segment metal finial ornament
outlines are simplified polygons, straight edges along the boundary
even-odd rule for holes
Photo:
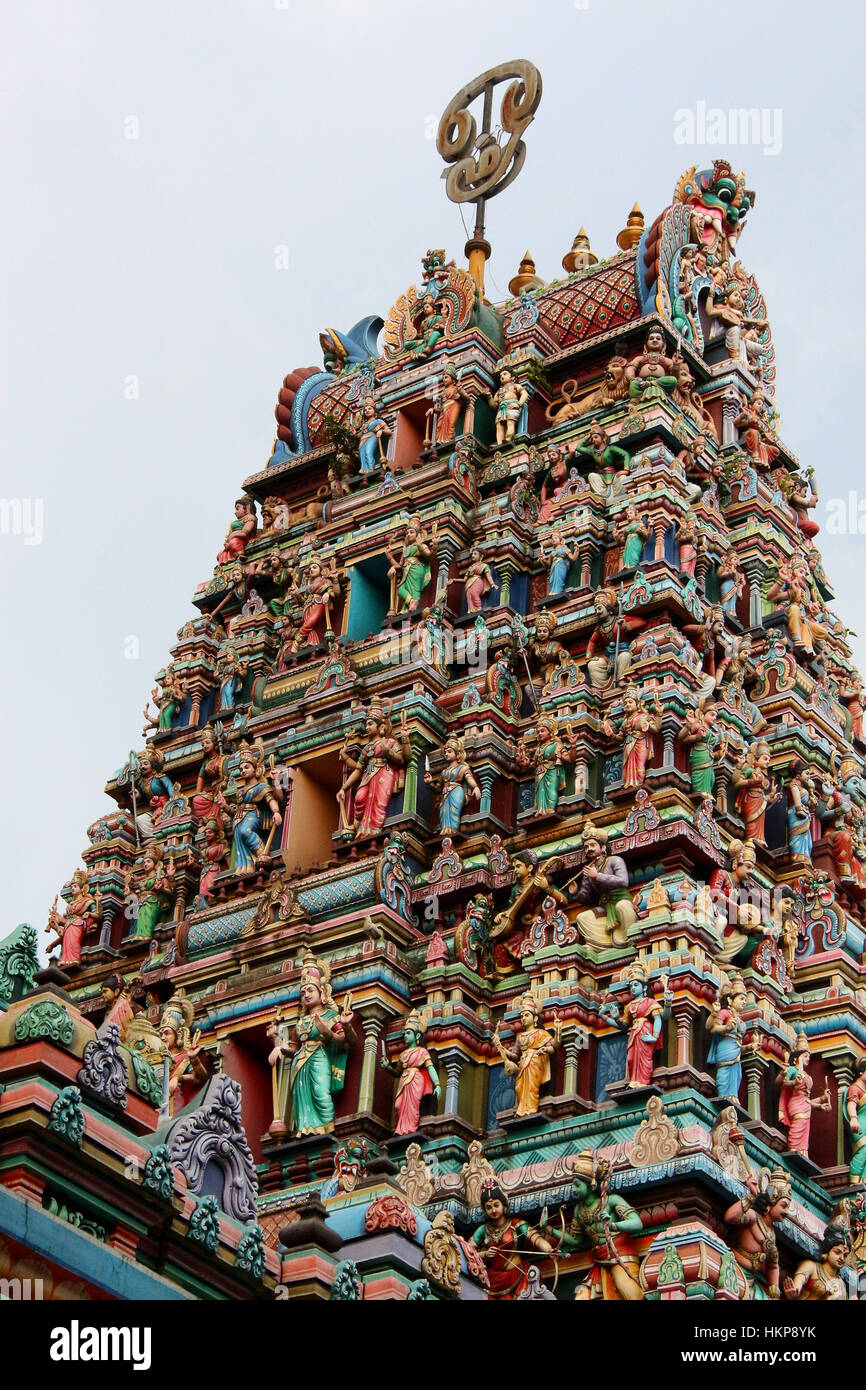
[[[452,99],[441,116],[437,137],[437,150],[450,169],[443,170],[448,198],[457,203],[474,202],[476,210],[474,234],[464,248],[469,260],[469,269],[482,291],[484,264],[492,251],[484,236],[486,202],[513,182],[523,166],[527,150],[521,136],[533,119],[542,95],[542,75],[529,60],[519,59],[492,67],[466,85]],[[493,93],[500,82],[510,82],[502,97],[499,119],[502,141],[492,132]],[[469,107],[479,97],[483,98],[481,132]]]

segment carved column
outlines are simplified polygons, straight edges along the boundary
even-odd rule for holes
[[[672,1011],[676,1024],[676,1066],[692,1066],[692,1033],[693,1021],[700,1011],[699,1007],[690,999],[686,997],[675,999],[672,1005]]]
[[[500,607],[510,607],[510,587],[513,576],[517,572],[517,568],[512,560],[506,558],[497,562],[496,569],[501,579],[500,598]]]
[[[464,1062],[464,1057],[453,1048],[439,1053],[439,1058],[444,1064],[446,1072],[446,1083],[444,1105],[444,1115],[457,1115],[458,1105],[459,1082]]]
[[[747,1083],[747,1109],[753,1120],[761,1121],[761,1078],[764,1064],[759,1057],[743,1055],[742,1063]]]
[[[662,770],[672,770],[675,765],[675,742],[679,727],[676,716],[671,710],[663,715],[661,731],[663,742]]]
[[[734,422],[743,409],[743,398],[737,389],[732,384],[726,392],[723,401],[722,424],[722,437],[721,442],[722,446],[738,443],[738,433]]]
[[[563,1047],[565,1058],[565,1063],[563,1081],[563,1096],[573,1096],[577,1094],[578,1072],[578,1060],[584,1034],[573,1031],[563,1038]]]
[[[759,560],[751,559],[742,564],[747,577],[749,601],[749,626],[756,627],[762,625],[763,615],[762,588],[763,566]]]
[[[491,765],[486,765],[477,771],[477,778],[481,791],[479,809],[482,814],[488,814],[491,810],[491,795],[496,776],[495,770]]]
[[[594,547],[590,545],[585,545],[580,547],[580,584],[581,588],[590,588],[592,584],[592,563],[594,551]]]
[[[99,949],[106,949],[111,947],[111,937],[113,924],[119,905],[115,899],[102,897],[102,921],[99,940]]]
[[[403,813],[407,814],[415,812],[417,804],[418,767],[423,754],[424,750],[417,748],[412,743],[412,757],[405,767],[405,774],[403,804]]]
[[[458,544],[452,536],[446,535],[440,535],[437,539],[436,551],[437,565],[436,601],[443,604],[446,599],[451,565],[458,550]]]
[[[710,562],[710,558],[706,551],[699,551],[697,556],[695,568],[695,574],[696,582],[701,589],[705,591],[707,574]]]
[[[369,1112],[373,1110],[378,1060],[378,1043],[384,1021],[384,1014],[372,1010],[365,1013],[361,1019],[364,1034],[363,1049],[363,1056],[357,1107],[358,1112]]]
[[[838,1088],[840,1101],[843,1089],[851,1085],[854,1079],[854,1057],[849,1053],[844,1053],[839,1056],[828,1058],[832,1067]],[[848,1127],[844,1108],[841,1103],[837,1107],[837,1162],[840,1166],[846,1163],[846,1133]]]

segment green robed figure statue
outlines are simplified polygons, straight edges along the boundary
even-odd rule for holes
[[[288,1085],[291,1099],[291,1123],[297,1136],[332,1132],[334,1128],[334,1095],[341,1091],[345,1081],[347,1048],[355,1041],[349,995],[342,1011],[338,1011],[331,994],[330,968],[327,962],[317,962],[310,951],[304,957],[300,989],[300,1013],[288,1041],[278,1040],[269,1057],[272,1066],[282,1068],[282,1058],[290,1058]]]

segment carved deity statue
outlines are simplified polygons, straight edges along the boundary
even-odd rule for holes
[[[365,739],[356,758],[345,744],[341,757],[349,772],[337,794],[341,812],[341,826],[344,838],[352,839],[377,833],[383,828],[390,800],[403,788],[405,767],[411,760],[412,752],[409,740],[406,711],[402,711],[398,737],[393,737],[389,702],[374,700],[369,707],[365,722]]]
[[[605,947],[626,945],[629,928],[638,920],[629,888],[629,877],[625,860],[619,856],[606,854],[608,831],[587,821],[583,828],[584,863],[579,873],[565,885],[564,892],[567,901],[585,906],[574,919],[581,936],[592,945]]]
[[[420,1044],[424,1028],[424,1020],[417,1009],[413,1009],[404,1022],[403,1035],[406,1046],[395,1058],[388,1060],[384,1045],[380,1065],[399,1077],[395,1098],[396,1121],[394,1134],[401,1135],[415,1133],[419,1126],[422,1099],[429,1094],[438,1102],[441,1092],[439,1077],[429,1051]]]
[[[350,995],[346,1000],[342,1010],[338,1010],[332,999],[329,963],[315,959],[311,952],[306,951],[300,982],[300,1011],[290,1037],[286,1040],[279,1038],[269,1057],[272,1066],[277,1067],[283,1058],[290,1059],[289,1086],[293,1127],[297,1135],[331,1133],[334,1128],[334,1096],[341,1091],[345,1082],[347,1049],[355,1040]]]
[[[498,1020],[493,1035],[494,1045],[503,1061],[506,1073],[515,1076],[516,1116],[537,1114],[539,1105],[540,1089],[550,1078],[550,1057],[561,1042],[561,1024],[558,1016],[554,1015],[553,1034],[537,1025],[541,1007],[534,995],[529,991],[520,1001],[520,1017],[521,1029],[513,1049],[507,1048],[501,1043]]]

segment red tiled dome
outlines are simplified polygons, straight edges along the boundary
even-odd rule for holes
[[[627,252],[600,268],[597,272],[554,287],[538,298],[539,321],[563,348],[614,328],[640,316],[635,286],[634,252]]]

